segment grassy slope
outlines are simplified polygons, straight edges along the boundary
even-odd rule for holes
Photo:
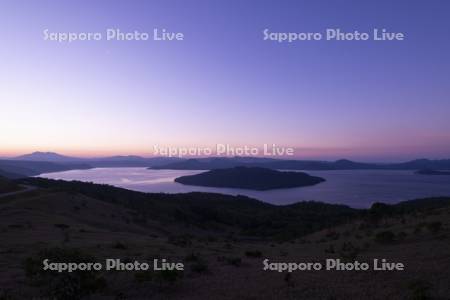
[[[427,296],[443,299],[450,293],[448,282],[450,267],[449,242],[450,218],[449,199],[431,199],[406,202],[395,206],[377,205],[370,211],[356,211],[344,206],[325,205],[316,203],[301,203],[284,207],[277,207],[246,198],[194,193],[182,195],[143,194],[105,186],[32,179],[36,183],[49,188],[0,201],[0,228],[2,239],[0,262],[0,288],[11,288],[10,296],[20,299],[36,296],[45,286],[36,287],[25,277],[23,262],[26,257],[35,257],[40,250],[55,246],[68,249],[77,248],[100,259],[109,257],[147,261],[154,257],[162,257],[177,261],[184,261],[187,267],[183,278],[172,284],[152,278],[144,282],[132,272],[102,274],[108,284],[100,294],[108,299],[121,295],[129,298],[182,299],[257,299],[400,299]],[[297,272],[287,276],[283,273],[262,271],[262,260],[267,257],[273,261],[319,261],[331,257],[368,261],[374,258],[385,258],[406,263],[408,272],[381,273],[367,272]],[[303,224],[317,224],[327,227],[320,230],[309,228],[307,233],[290,229]],[[285,243],[279,240],[279,232],[293,233]],[[345,215],[345,220],[339,218],[339,226],[329,217]],[[263,236],[261,232],[274,230],[276,234]],[[249,251],[262,255],[256,258],[245,254]],[[328,220],[324,223],[317,223],[317,215]],[[266,224],[258,226],[251,222],[261,222],[261,216]],[[255,235],[247,230],[253,226],[257,229]],[[437,230],[434,224],[441,223]],[[250,217],[250,223],[243,222]]]
[[[174,223],[179,224],[181,228],[193,227],[206,230],[226,233],[231,230],[241,234],[269,238],[287,239],[302,235],[330,226],[345,222],[360,211],[341,205],[336,205],[313,202],[307,202],[284,206],[277,206],[269,204],[243,196],[232,196],[219,194],[201,193],[173,194],[147,194],[109,186],[77,182],[57,181],[38,178],[30,178],[22,181],[28,184],[36,184],[42,187],[56,189],[78,193],[97,199],[111,203],[118,204],[137,211],[136,219],[144,223],[148,220],[157,220],[164,223]]]
[[[4,193],[8,193],[20,190],[21,188],[20,186],[3,177],[0,176],[0,195]]]

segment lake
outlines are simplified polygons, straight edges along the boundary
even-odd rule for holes
[[[97,168],[86,170],[74,170],[62,172],[43,174],[39,176],[52,179],[75,180],[106,184],[137,191],[147,192],[182,193],[197,191],[202,192],[211,192],[236,195],[241,194],[270,203],[280,205],[309,200],[331,203],[345,204],[357,208],[366,208],[375,202],[395,203],[401,201],[434,196],[450,196],[450,176],[430,176],[414,174],[414,171],[372,170],[309,171],[305,171],[309,174],[325,178],[326,182],[314,186],[266,191],[256,191],[240,189],[199,187],[183,185],[173,181],[176,177],[200,173],[205,171],[179,170],[151,170],[144,168]]]

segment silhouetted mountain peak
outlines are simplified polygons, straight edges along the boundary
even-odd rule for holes
[[[99,160],[120,161],[136,161],[145,160],[145,158],[140,156],[132,155],[118,155],[116,156],[104,157],[92,159],[93,160]]]
[[[336,161],[335,162],[335,163],[342,164],[347,163],[352,164],[356,162],[346,159],[341,159]]]
[[[77,158],[65,156],[54,152],[43,152],[37,151],[30,154],[27,154],[13,158],[16,160],[20,160],[39,161],[50,161],[54,162],[69,161],[77,160]]]
[[[409,162],[411,163],[427,163],[431,162],[431,160],[423,158],[419,159],[416,159]]]

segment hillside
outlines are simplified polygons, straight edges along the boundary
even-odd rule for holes
[[[20,190],[21,188],[21,187],[13,182],[6,178],[1,176],[1,173],[0,176],[0,196],[5,193],[8,193]]]
[[[83,194],[83,195],[136,210],[136,218],[143,220],[151,219],[160,221],[165,224],[178,224],[183,232],[187,227],[206,228],[226,234],[228,230],[237,231],[245,235],[251,231],[251,235],[286,238],[307,233],[314,229],[322,228],[345,221],[351,215],[357,214],[358,210],[342,205],[335,205],[316,202],[307,202],[284,206],[277,206],[243,196],[234,196],[219,194],[197,192],[182,194],[141,193],[106,185],[78,182],[70,182],[59,180],[51,180],[40,178],[28,178],[20,181],[28,185],[36,185],[42,188],[48,188]],[[273,222],[277,223],[276,228],[272,227]]]
[[[285,206],[274,206],[244,197],[197,193],[172,195],[139,193],[102,185],[31,178],[21,182],[41,186],[38,190],[0,200],[0,229],[2,233],[0,281],[0,296],[6,299],[26,299],[38,296],[65,299],[76,299],[89,296],[94,299],[210,299],[213,294],[215,299],[265,299],[366,299],[368,294],[370,299],[444,299],[450,292],[448,284],[450,273],[449,239],[450,235],[450,198],[413,200],[396,205],[376,204],[371,210],[355,210],[345,206],[308,202]],[[124,261],[136,260],[145,262],[157,257],[163,257],[171,261],[182,261],[186,267],[185,271],[164,273],[137,271],[50,273],[42,272],[42,259],[47,258],[53,261],[101,261],[107,258],[119,258]],[[262,270],[264,258],[276,262],[310,262],[323,261],[328,258],[365,261],[381,258],[403,263],[408,267],[406,272],[316,271],[298,271],[292,273]]]
[[[297,187],[310,186],[325,181],[323,178],[311,176],[302,172],[283,172],[270,169],[255,167],[234,167],[236,168],[222,169],[215,169],[207,172],[194,175],[179,177],[174,180],[176,182],[188,185],[212,187],[232,188],[236,188],[256,190],[266,190]]]
[[[25,176],[18,174],[14,173],[5,171],[0,169],[0,177],[2,177],[10,179],[15,179],[22,178]]]
[[[12,160],[0,160],[0,170],[6,174],[13,174],[15,178],[17,176],[21,177],[34,176],[44,173],[65,171],[75,169],[88,169],[92,167],[86,164],[78,163],[59,163],[39,161]]]

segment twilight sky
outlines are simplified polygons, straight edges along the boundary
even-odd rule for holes
[[[260,146],[266,143],[298,148],[295,156],[302,158],[380,160],[393,161],[422,157],[450,159],[450,2],[445,0],[417,1],[263,1],[219,0],[103,1],[42,1],[0,0],[0,157],[34,151],[54,151],[69,155],[90,156],[121,154],[151,155],[155,144],[162,146],[203,147],[221,144]],[[267,28],[273,32],[323,32],[328,28],[340,28],[344,31],[371,32],[375,28],[405,33],[405,41],[305,41],[290,43],[264,42],[262,31]],[[109,28],[152,33],[154,28],[184,33],[184,41],[105,41],[105,29]],[[101,32],[104,36],[102,41],[57,42],[44,40],[44,29],[53,32]]]

